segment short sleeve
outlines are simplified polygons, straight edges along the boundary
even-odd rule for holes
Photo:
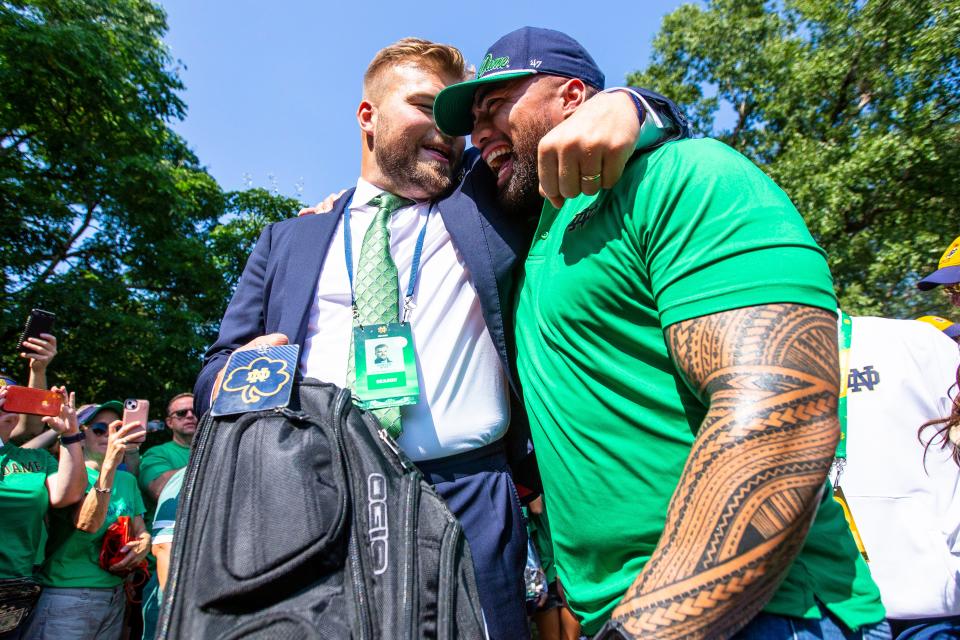
[[[158,477],[171,468],[169,461],[162,453],[160,447],[154,447],[146,452],[142,457],[139,472],[138,482],[141,489],[146,491],[151,483]]]
[[[48,476],[52,475],[58,472],[59,464],[58,460],[48,452],[44,450],[39,450],[44,454],[43,459],[45,463],[45,475]]]
[[[152,526],[152,535],[155,543],[165,543],[172,542],[175,526],[179,495],[185,470],[181,469],[170,478],[160,495]]]
[[[700,139],[670,143],[649,157],[643,180],[654,179],[656,183],[636,191],[635,212],[650,283],[664,327],[687,319],[748,306],[778,303],[796,303],[836,311],[836,301],[825,253],[814,241],[801,217],[784,192],[755,165],[728,146],[714,140]]]

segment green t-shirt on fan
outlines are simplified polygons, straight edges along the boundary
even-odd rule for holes
[[[47,546],[47,556],[40,573],[40,581],[46,586],[64,588],[111,588],[122,583],[122,578],[99,567],[99,557],[104,536],[108,527],[121,516],[136,516],[144,514],[144,506],[134,476],[122,470],[116,470],[107,513],[102,526],[94,533],[79,531],[72,522],[72,513],[77,506],[52,511],[49,539]],[[92,490],[100,471],[87,467],[88,491]]]
[[[597,632],[648,561],[663,531],[667,509],[706,410],[673,365],[663,333],[669,325],[692,318],[754,305],[795,302],[836,312],[836,303],[827,261],[785,193],[743,156],[715,140],[698,139],[673,142],[631,160],[615,188],[568,200],[559,212],[546,203],[525,267],[517,307],[518,366],[550,515],[555,563],[568,600],[588,635]],[[877,590],[855,546],[840,509],[827,492],[800,555],[764,611],[796,617],[820,618],[817,600],[851,629],[883,620],[885,613]]]
[[[188,466],[191,447],[179,444],[174,439],[163,444],[151,448],[142,456],[139,472],[139,485],[145,492],[151,482],[164,473],[171,470],[175,470]]]
[[[161,475],[169,471],[184,468],[188,465],[191,448],[172,440],[163,444],[152,447],[142,456],[138,477],[138,482],[143,494],[144,501],[148,509],[147,515],[145,519],[148,527],[157,505],[151,497],[148,491],[149,485]],[[152,554],[149,558],[152,572],[154,567]]]
[[[9,442],[0,447],[0,579],[25,577],[33,575],[34,565],[45,529],[44,518],[49,508],[49,495],[46,485],[47,477],[57,472],[59,463],[45,450],[23,449]]]

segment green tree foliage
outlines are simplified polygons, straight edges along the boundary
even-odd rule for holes
[[[651,65],[630,77],[631,82],[660,91],[685,105],[695,132],[725,141],[753,160],[789,194],[829,257],[841,304],[852,313],[908,317],[930,312],[949,315],[944,298],[936,293],[920,294],[914,286],[918,278],[933,270],[941,253],[960,229],[960,0],[787,0],[781,3],[758,0],[711,0],[704,5],[683,5],[665,18],[655,42]]]
[[[303,206],[298,200],[275,194],[261,188],[254,188],[249,190],[229,193],[226,199],[226,215],[220,225],[212,231],[210,239],[210,249],[216,263],[224,275],[226,290],[233,292],[249,256],[263,228],[269,224],[289,217]]]
[[[176,93],[183,88],[161,39],[167,28],[163,11],[149,0],[25,0],[0,3],[0,282],[5,301],[0,314],[0,367],[25,379],[25,363],[15,355],[16,337],[30,308],[39,307],[56,312],[60,353],[51,372],[53,382],[65,382],[84,402],[111,397],[147,397],[159,408],[170,395],[191,388],[204,350],[213,338],[242,262],[230,250],[230,237],[245,216],[259,220],[280,215],[274,196],[265,193],[225,194],[169,125],[184,115],[185,106]],[[224,230],[219,223],[226,213],[235,214]],[[246,230],[232,239],[246,243]],[[229,258],[215,256],[214,245]],[[286,201],[288,216],[296,207]]]

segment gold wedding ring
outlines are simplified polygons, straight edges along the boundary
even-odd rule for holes
[[[582,175],[581,180],[587,182],[591,182],[599,180],[602,174],[600,173],[599,173],[594,175],[588,176],[583,176]]]

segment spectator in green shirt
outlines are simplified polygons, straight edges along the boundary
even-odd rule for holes
[[[595,638],[890,638],[884,607],[826,480],[839,435],[836,303],[826,259],[785,194],[746,158],[715,140],[686,138],[634,156],[614,184],[601,157],[587,157],[577,172],[560,176],[559,192],[570,197],[560,209],[544,205],[519,286],[516,320],[518,367],[551,521],[555,562],[569,604]],[[537,182],[525,174],[554,127],[589,102],[596,64],[577,42],[559,32],[528,27],[509,34],[489,48],[476,80],[450,86],[438,95],[433,109],[440,129],[450,135],[469,134],[496,175],[503,204],[536,202]],[[640,101],[656,97],[637,92]]]
[[[44,588],[35,611],[22,635],[27,640],[95,639],[114,640],[120,637],[126,600],[123,587],[124,577],[145,558],[150,546],[150,535],[146,531],[142,516],[144,509],[135,478],[119,468],[129,442],[143,437],[144,429],[137,421],[123,426],[113,405],[101,405],[83,428],[86,435],[84,451],[89,491],[77,507],[57,510],[52,513],[47,556],[39,574]],[[99,558],[106,530],[121,516],[131,517],[134,539],[121,548],[124,557],[107,569],[100,568]]]
[[[76,417],[73,394],[66,395],[65,390],[53,388],[65,396],[59,416],[42,418],[44,422],[64,439],[64,445],[60,447],[59,461],[44,450],[22,449],[11,442],[10,438],[21,416],[3,410],[8,385],[15,381],[0,375],[0,584],[8,597],[19,605],[9,602],[0,626],[14,637],[20,632],[13,628],[24,623],[36,594],[34,567],[44,530],[44,519],[49,508],[65,507],[75,503],[82,497],[86,482],[83,461],[83,450]]]
[[[193,408],[193,393],[182,393],[173,397],[167,404],[165,422],[173,435],[171,441],[151,448],[143,455],[139,475],[139,484],[149,506],[157,504],[161,492],[172,475],[187,465],[193,440],[197,425],[197,418]]]

